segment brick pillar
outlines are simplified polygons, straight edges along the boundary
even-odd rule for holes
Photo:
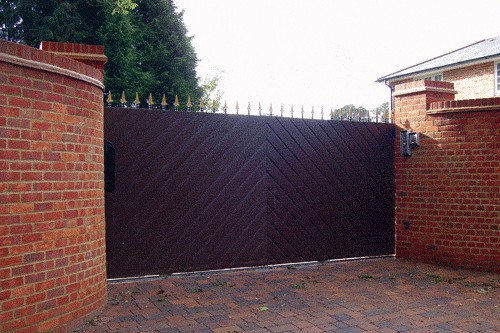
[[[500,120],[500,99],[494,99],[454,101],[454,85],[448,82],[416,81],[395,86],[395,122],[399,129],[420,132],[421,146],[414,149],[411,156],[402,156],[399,147],[399,130],[397,137],[395,165],[396,181],[396,256],[427,262],[491,271],[500,271],[500,250],[497,245],[500,238],[500,227],[498,205],[498,189],[500,185],[500,158],[498,151],[499,134],[496,125]]]
[[[98,69],[104,74],[104,66],[107,61],[107,58],[104,53],[104,46],[100,45],[93,45],[69,43],[51,42],[43,41],[41,44],[41,48],[42,50],[57,54],[81,62]]]
[[[454,100],[455,91],[453,83],[433,81],[425,81],[414,81],[397,85],[394,91],[394,99],[395,121],[396,125],[409,130],[426,132],[433,129],[426,128],[431,124],[428,123],[429,119],[426,112],[431,103],[443,101]]]

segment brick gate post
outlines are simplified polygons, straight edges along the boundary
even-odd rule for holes
[[[395,124],[399,127],[395,148],[396,194],[396,257],[490,271],[500,271],[499,227],[500,145],[498,126],[500,118],[500,98],[454,101],[455,92],[452,82],[415,81],[396,85],[394,93]],[[413,149],[411,156],[402,156],[399,143],[400,130],[407,130],[420,133],[420,146]]]

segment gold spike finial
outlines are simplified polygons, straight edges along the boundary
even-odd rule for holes
[[[135,98],[134,102],[137,107],[139,106],[140,102],[138,92],[136,92]]]
[[[107,103],[111,104],[113,102],[112,95],[111,91],[108,92]]]
[[[201,111],[203,112],[205,105],[204,107],[204,102],[202,98],[200,98],[200,101],[199,106]]]
[[[152,94],[150,92],[149,97],[147,103],[149,106],[149,108],[152,108],[152,106],[154,103],[152,98]]]
[[[162,108],[165,109],[167,105],[168,105],[166,101],[166,97],[165,94],[163,94],[161,104]]]
[[[127,102],[126,99],[124,91],[122,91],[122,93],[120,101],[121,104],[125,104]]]
[[[190,108],[192,107],[192,104],[190,96],[188,95],[187,107]]]
[[[175,95],[175,96],[174,104],[173,104],[177,109],[180,105],[179,100],[177,95]]]

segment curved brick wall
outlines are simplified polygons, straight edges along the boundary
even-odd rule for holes
[[[0,332],[63,332],[78,324],[104,305],[106,298],[105,235],[103,167],[103,75],[101,71],[70,59],[26,46],[0,41],[0,273]]]

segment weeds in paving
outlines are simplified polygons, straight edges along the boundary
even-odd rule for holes
[[[435,274],[425,273],[426,276],[431,279],[431,283],[434,284],[436,284],[445,281],[445,279],[444,278],[440,276]]]
[[[221,287],[227,284],[228,283],[224,281],[224,282],[221,281],[217,279],[216,281],[212,283],[212,285],[217,287]]]
[[[486,294],[499,287],[495,281],[485,282],[477,282],[463,281],[467,279],[466,275],[452,278],[446,278],[436,274],[425,273],[426,277],[430,278],[432,284],[445,283],[451,284],[458,283],[465,287],[470,288],[475,288],[474,291],[480,294]]]
[[[366,280],[373,280],[374,278],[371,274],[367,273],[363,273],[364,274],[360,274],[358,277],[359,279]]]
[[[499,287],[494,281],[490,281],[490,282],[479,283],[469,282],[465,282],[462,284],[466,287],[473,288],[479,288],[474,290],[476,292],[480,294],[486,294],[490,292]]]
[[[163,295],[164,296],[160,296],[157,300],[159,302],[163,302],[167,301],[167,297]]]
[[[294,288],[297,289],[305,289],[306,287],[305,288],[305,284],[303,281],[302,283],[298,283],[293,285]]]
[[[98,324],[100,320],[100,319],[101,318],[98,317],[88,320],[87,324],[91,326],[98,326]]]
[[[263,306],[258,307],[258,310],[261,312],[265,312],[269,310],[269,308],[265,305]]]
[[[192,293],[202,293],[203,291],[203,289],[198,287],[199,288],[194,288],[189,291]]]
[[[309,283],[313,283],[315,284],[319,283],[319,280],[313,278],[308,276],[305,276],[305,279],[307,279]]]
[[[163,302],[167,301],[167,295],[165,295],[165,290],[163,290],[160,286],[159,289],[157,292],[158,295],[160,295],[157,300],[159,302]]]

